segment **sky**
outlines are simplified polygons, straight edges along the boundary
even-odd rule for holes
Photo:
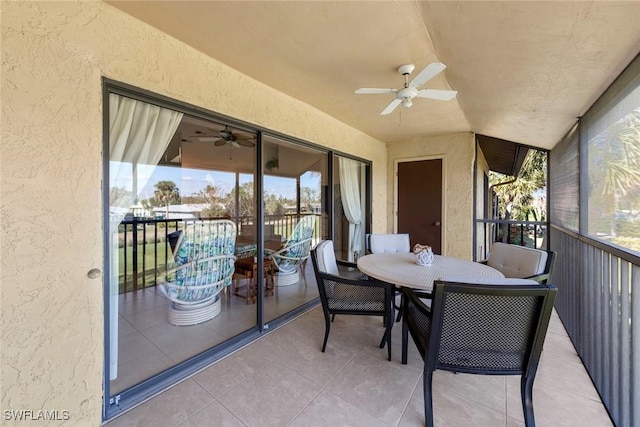
[[[220,188],[226,193],[230,192],[235,186],[235,173],[160,166],[138,165],[138,186],[144,186],[137,199],[141,200],[153,197],[156,183],[163,180],[172,181],[177,185],[181,196],[188,196],[194,194],[203,189],[209,184]],[[265,175],[264,188],[266,193],[281,195],[286,198],[295,199],[296,193],[296,186],[295,179]],[[111,172],[112,182],[111,187],[125,187],[128,191],[133,191],[131,165],[115,162],[110,162]],[[319,174],[306,173],[301,178],[301,186],[314,188],[320,190],[320,178]],[[249,174],[240,174],[240,184],[254,180],[253,176]]]

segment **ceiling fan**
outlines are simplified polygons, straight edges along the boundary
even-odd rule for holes
[[[214,146],[223,146],[227,144],[237,148],[241,146],[246,147],[254,147],[255,143],[251,139],[244,136],[240,136],[235,134],[226,125],[224,129],[219,131],[217,136],[207,136],[202,134],[202,132],[196,131],[196,135],[192,136],[203,142],[214,142]]]
[[[395,99],[379,114],[384,115],[391,114],[399,104],[406,108],[412,107],[412,99],[416,97],[433,99],[447,101],[453,99],[456,95],[458,91],[448,90],[424,89],[419,90],[419,87],[426,83],[446,68],[444,64],[435,62],[428,65],[411,81],[409,81],[409,76],[416,67],[412,64],[408,64],[400,66],[397,71],[403,75],[405,79],[404,87],[400,89],[372,88],[360,88],[355,91],[356,94],[395,94]]]

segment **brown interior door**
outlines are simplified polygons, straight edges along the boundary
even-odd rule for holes
[[[417,243],[432,245],[434,253],[441,254],[442,206],[442,159],[434,159],[432,160],[409,161],[398,163],[397,198],[397,233],[409,233],[412,247]]]

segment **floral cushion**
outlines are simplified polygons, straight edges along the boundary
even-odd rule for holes
[[[274,261],[278,269],[282,271],[292,271],[305,260],[309,257],[315,225],[315,216],[310,215],[301,217],[293,232],[283,247],[279,251],[271,253],[271,257]]]
[[[235,224],[231,221],[223,220],[221,221],[198,222],[187,227],[182,240],[174,255],[174,263],[175,267],[169,275],[166,285],[167,292],[170,299],[188,302],[205,300],[214,296],[222,289],[231,284],[234,271],[234,256],[236,232]]]

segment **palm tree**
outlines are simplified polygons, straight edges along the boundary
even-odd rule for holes
[[[637,189],[640,185],[640,106],[628,114],[593,139],[594,143],[590,145],[589,158],[589,175],[590,189],[595,190],[600,189],[599,194],[592,192],[592,197],[595,209],[604,214],[608,220],[610,227],[610,235],[616,237],[615,214],[619,209],[620,204],[629,191]]]
[[[160,181],[155,184],[154,199],[159,202],[161,202],[165,205],[166,211],[165,218],[168,218],[169,212],[169,205],[173,202],[178,202],[180,199],[179,190],[174,182],[170,181]]]

